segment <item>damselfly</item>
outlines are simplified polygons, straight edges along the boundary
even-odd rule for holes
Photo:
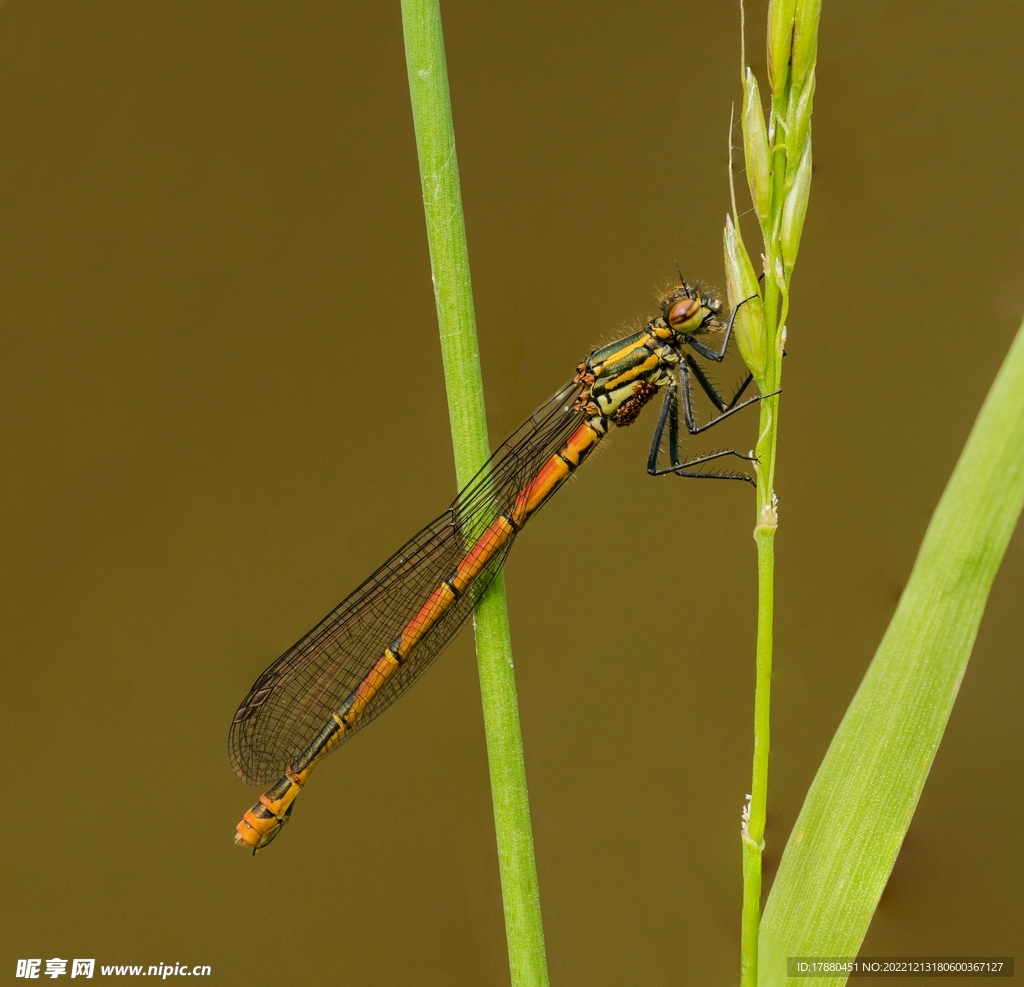
[[[753,378],[749,374],[729,400],[720,395],[692,353],[717,363],[724,359],[737,312],[734,308],[726,325],[719,321],[722,302],[705,288],[681,282],[661,299],[661,313],[642,329],[592,353],[578,368],[576,376],[505,441],[446,511],[417,534],[257,679],[235,714],[229,733],[230,761],[239,778],[251,784],[274,783],[237,825],[236,842],[257,850],[269,844],[290,817],[296,797],[318,763],[396,700],[455,636],[502,565],[518,532],[615,426],[629,426],[658,391],[666,390],[647,463],[649,474],[755,481],[746,473],[704,471],[705,465],[723,457],[754,458],[729,448],[683,462],[679,454],[679,410],[689,434],[697,435],[763,396],[739,400]],[[705,425],[696,425],[691,399],[691,375],[720,412]],[[658,466],[667,426],[669,465]]]

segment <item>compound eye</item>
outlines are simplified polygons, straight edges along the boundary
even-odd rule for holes
[[[700,300],[687,297],[683,297],[676,300],[671,306],[665,316],[666,320],[671,327],[676,330],[688,328],[695,328],[700,324],[702,308]]]

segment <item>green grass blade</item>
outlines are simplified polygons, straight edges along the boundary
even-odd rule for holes
[[[907,830],[939,744],[969,658],[993,580],[1024,503],[1024,330],[1022,326],[990,391],[929,526],[912,573],[888,629],[818,771],[786,847],[760,926],[759,984],[763,987],[785,983],[787,956],[856,956]],[[800,979],[802,987],[843,982],[834,977]]]
[[[458,481],[460,490],[489,457],[482,380],[440,12],[436,0],[402,0],[402,11],[407,64]],[[474,622],[512,987],[545,987],[548,982],[540,906],[503,580],[499,575],[475,610]]]
[[[459,490],[470,480],[490,455],[466,235],[440,16],[437,3],[424,0],[402,0],[405,47],[430,255]]]

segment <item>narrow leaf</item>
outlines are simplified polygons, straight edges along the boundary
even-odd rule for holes
[[[992,387],[929,526],[910,579],[888,629],[818,771],[786,847],[760,926],[759,985],[786,984],[786,958],[800,956],[853,957],[857,954],[906,833],[940,741],[969,658],[991,585],[1024,502],[1024,330],[1022,326]],[[801,987],[844,982],[834,977],[801,979]]]

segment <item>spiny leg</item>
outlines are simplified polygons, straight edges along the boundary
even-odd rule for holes
[[[679,459],[678,436],[679,438],[678,411],[676,392],[676,384],[673,379],[669,385],[665,398],[662,403],[649,454],[647,465],[649,475],[661,475],[664,471],[659,471],[658,464],[666,421],[669,426],[669,449],[670,461],[674,464],[678,464]]]
[[[756,486],[756,481],[750,475],[743,473],[719,473],[689,472],[690,468],[727,456],[734,455],[751,462],[755,457],[742,455],[730,449],[717,452],[693,459],[674,467],[670,467],[648,471],[654,476],[673,474],[681,477],[744,481]]]
[[[739,399],[753,380],[753,374],[749,372],[746,378],[728,402],[719,394],[700,366],[694,358],[688,354],[684,354],[684,359],[690,370],[692,370],[702,388],[709,398],[722,413],[733,409]]]
[[[679,367],[682,386],[682,394],[684,419],[688,432],[692,435],[697,435],[709,429],[740,410],[773,395],[756,395],[738,404],[735,403],[750,382],[749,377],[727,405],[717,393],[694,361],[688,356]],[[693,412],[689,378],[689,371],[691,367],[696,371],[696,375],[709,396],[716,395],[712,399],[722,410],[721,414],[700,427],[696,425]]]
[[[648,473],[654,477],[671,473],[681,476],[697,478],[732,479],[755,483],[752,477],[740,473],[734,474],[687,472],[690,468],[731,455],[751,462],[755,457],[739,453],[733,449],[724,450],[684,462],[680,462],[679,449],[679,431],[677,385],[674,379],[669,385],[657,422],[647,465]],[[671,466],[664,468],[657,467],[666,423],[669,429],[669,454]],[[724,415],[715,419],[710,425],[720,420]]]

